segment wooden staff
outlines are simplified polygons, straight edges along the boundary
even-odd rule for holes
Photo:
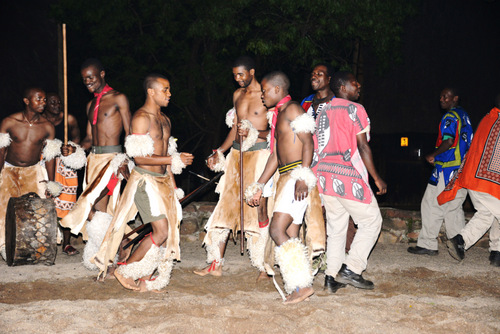
[[[241,254],[244,254],[244,203],[243,194],[244,190],[243,177],[243,152],[242,148],[243,140],[241,134],[239,138],[240,150],[240,250]]]
[[[68,141],[68,107],[67,78],[67,63],[66,30],[66,25],[64,22],[62,25],[63,47],[63,92],[64,118],[64,145],[67,145]]]

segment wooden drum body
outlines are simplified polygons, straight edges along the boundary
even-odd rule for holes
[[[9,201],[6,214],[5,229],[5,242],[7,262],[8,266],[18,265],[43,263],[47,265],[53,265],[55,261],[57,250],[56,233],[57,235],[57,215],[53,199],[42,199],[35,193],[29,193],[19,197],[12,197]]]

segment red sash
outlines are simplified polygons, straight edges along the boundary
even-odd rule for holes
[[[291,97],[292,96],[288,95],[284,97],[284,98],[280,100],[276,106],[273,109],[269,110],[273,112],[272,124],[271,127],[270,148],[271,152],[272,153],[274,149],[275,133],[275,128],[277,120],[277,116],[279,112],[279,108],[286,103],[291,100]]]
[[[99,107],[100,101],[103,95],[112,90],[114,89],[110,87],[110,86],[106,84],[102,91],[99,93],[94,93],[94,96],[97,97],[97,98],[94,110],[93,125],[95,125],[97,121],[98,111],[99,113]]]

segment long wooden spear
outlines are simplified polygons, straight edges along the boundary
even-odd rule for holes
[[[67,145],[68,141],[68,108],[67,75],[67,58],[66,35],[66,24],[62,22],[63,49],[63,92],[64,120],[64,145]]]
[[[241,254],[244,254],[244,201],[243,197],[244,195],[243,168],[243,148],[242,150],[243,140],[241,134],[239,138],[240,150],[240,250]]]

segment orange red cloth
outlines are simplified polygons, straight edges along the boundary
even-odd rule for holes
[[[486,193],[500,199],[500,109],[495,107],[482,119],[474,135],[471,146],[456,176],[438,197],[438,201],[440,205],[454,199],[458,189],[463,188]]]

